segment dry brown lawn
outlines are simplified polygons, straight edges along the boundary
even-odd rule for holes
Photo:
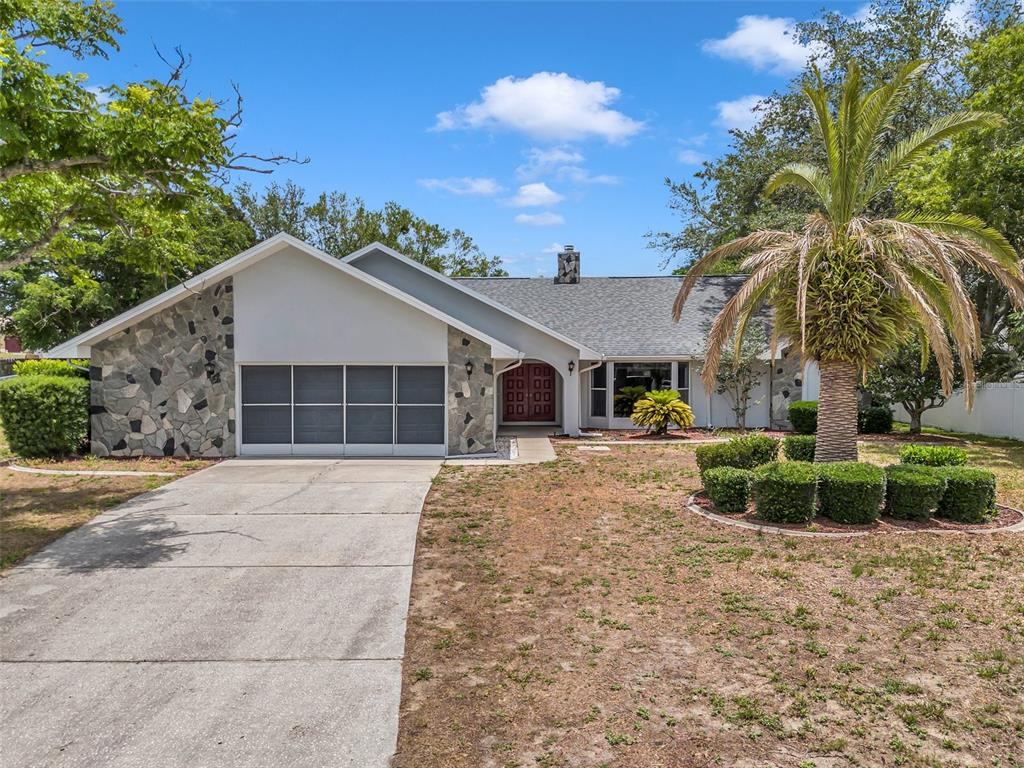
[[[583,453],[563,443],[557,461],[533,467],[443,468],[426,502],[420,533],[408,629],[397,768],[604,766],[1024,766],[1024,536],[904,533],[849,540],[813,540],[768,536],[722,526],[684,511],[684,498],[699,486],[692,446],[617,446],[607,453]],[[1011,446],[1001,453],[1001,502],[1024,502],[1024,448]],[[872,446],[864,452],[876,461],[895,446]]]

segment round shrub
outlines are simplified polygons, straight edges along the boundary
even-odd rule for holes
[[[730,467],[745,468],[745,459],[736,446],[728,442],[699,445],[695,451],[695,457],[702,477],[707,470],[719,467]]]
[[[794,435],[783,438],[783,450],[785,457],[791,461],[801,461],[812,462],[814,459],[816,440],[815,435]]]
[[[817,426],[817,401],[794,401],[788,405],[788,413],[790,422],[795,433],[802,434],[815,434]]]
[[[709,469],[703,476],[704,489],[708,496],[714,503],[718,511],[729,514],[744,512],[747,508],[749,500],[752,475],[751,471],[725,466]]]
[[[843,524],[866,524],[875,521],[880,515],[881,507],[885,499],[886,479],[885,471],[880,467],[863,462],[849,461],[822,464],[818,466],[819,481],[818,494],[821,513],[830,519]]]
[[[870,406],[859,410],[858,419],[859,432],[865,434],[886,434],[891,432],[893,427],[893,413],[888,407],[882,406]]]
[[[935,512],[944,494],[947,482],[943,474],[928,467],[910,464],[895,464],[886,467],[886,514],[896,518],[922,521],[930,519]]]
[[[996,481],[994,473],[982,469],[958,466],[934,468],[932,471],[946,479],[946,487],[936,512],[936,516],[962,523],[983,523],[994,517],[996,513],[995,505]]]
[[[748,468],[752,469],[758,466],[776,461],[779,453],[779,440],[770,436],[761,434],[750,434],[739,437],[732,438],[730,442],[737,446],[741,452],[748,457],[749,464]]]
[[[0,420],[13,452],[28,457],[69,454],[78,450],[87,433],[89,392],[89,380],[76,377],[60,376],[29,375],[16,377],[0,382]]]
[[[953,446],[935,446],[911,444],[901,447],[899,454],[901,462],[905,464],[913,464],[931,466],[961,466],[967,463],[968,457],[967,453],[964,449]]]
[[[17,361],[13,365],[13,374],[21,376],[36,376],[40,375],[51,376],[62,376],[88,378],[87,361],[81,361],[85,364],[80,366],[64,360],[52,359],[29,359]]]
[[[767,521],[783,523],[807,523],[815,516],[817,476],[814,465],[806,462],[777,462],[762,466],[754,471],[754,497],[758,516]]]

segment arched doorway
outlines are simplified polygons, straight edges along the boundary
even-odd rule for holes
[[[517,367],[502,373],[501,400],[501,423],[506,424],[557,424],[559,420],[559,377],[554,368],[546,362],[527,360]]]

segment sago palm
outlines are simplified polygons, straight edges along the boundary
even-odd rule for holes
[[[910,62],[901,69],[890,84],[865,92],[856,64],[849,66],[833,113],[819,72],[802,88],[813,109],[816,131],[824,146],[825,168],[797,162],[781,168],[766,182],[766,196],[785,186],[796,186],[814,194],[819,210],[807,216],[801,232],[760,230],[712,250],[690,266],[672,310],[678,320],[685,301],[700,275],[721,259],[745,254],[741,267],[749,276],[735,295],[728,300],[712,325],[702,376],[706,389],[713,387],[725,344],[739,338],[753,314],[766,304],[774,310],[773,356],[780,336],[799,346],[804,360],[816,360],[821,373],[816,461],[857,459],[857,379],[887,353],[917,334],[939,365],[944,391],[952,390],[955,351],[962,365],[970,408],[974,379],[973,363],[982,348],[978,320],[961,276],[960,267],[969,263],[1001,281],[1018,307],[1024,303],[1024,278],[1019,257],[1004,237],[977,218],[951,212],[942,214],[909,212],[890,218],[872,218],[868,213],[871,203],[890,189],[898,171],[957,133],[1002,122],[998,115],[966,111],[948,115],[887,149],[892,120],[912,84],[923,73],[925,62]]]

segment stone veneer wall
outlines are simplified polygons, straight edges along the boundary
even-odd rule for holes
[[[448,331],[448,454],[463,454],[490,453],[495,452],[494,429],[495,425],[494,400],[495,375],[493,361],[489,354],[489,347],[482,342],[449,326]],[[473,362],[472,374],[467,374],[466,362]]]
[[[91,450],[95,455],[136,456],[218,457],[235,455],[235,396],[233,294],[231,278],[184,299],[91,348]]]
[[[775,361],[772,373],[772,399],[770,409],[772,429],[791,429],[788,414],[788,407],[789,403],[802,399],[803,384],[802,379],[803,373],[800,358],[799,349],[792,346],[783,350],[779,359]]]

